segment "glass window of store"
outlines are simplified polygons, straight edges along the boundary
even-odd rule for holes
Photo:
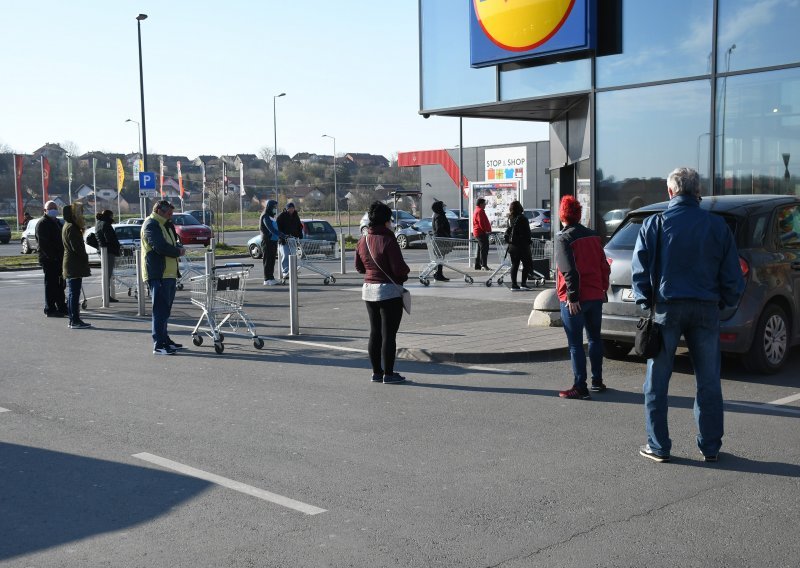
[[[718,73],[794,63],[800,61],[800,42],[797,38],[800,21],[800,3],[796,0],[719,0],[718,19]]]
[[[648,0],[644,1],[628,1],[622,3],[622,53],[598,57],[596,67],[596,79],[598,88],[666,80],[710,74],[712,45],[713,0]]]
[[[421,0],[420,5],[421,39],[421,58],[422,108],[431,110],[471,105],[483,103],[496,102],[496,67],[474,69],[470,67],[469,12],[469,3],[459,0]]]
[[[717,90],[717,106],[716,183],[715,194],[800,194],[800,68],[790,69],[719,78]]]
[[[525,99],[565,93],[588,91],[591,87],[591,59],[586,59],[506,71],[502,71],[500,75],[500,96],[501,100]]]
[[[675,167],[688,166],[697,169],[704,184],[704,193],[710,194],[709,176],[710,164],[708,152],[711,105],[710,81],[704,80],[596,93],[596,168],[595,219],[604,219],[611,210],[629,210],[667,199],[666,177]],[[608,228],[598,221],[596,228],[603,235],[611,234]]]

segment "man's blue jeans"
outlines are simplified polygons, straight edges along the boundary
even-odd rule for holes
[[[167,326],[176,291],[176,279],[172,278],[166,278],[164,279],[154,279],[148,280],[152,301],[152,336],[154,344],[154,348],[166,345],[168,340]]]
[[[651,450],[658,455],[669,456],[671,449],[667,418],[668,410],[668,389],[673,367],[675,352],[682,334],[689,349],[696,377],[696,395],[694,405],[694,414],[698,429],[697,444],[704,455],[717,455],[722,445],[723,427],[723,402],[720,377],[719,309],[715,303],[687,300],[657,305],[655,321],[662,326],[662,349],[655,358],[648,360],[646,378],[644,385],[646,429]]]
[[[82,278],[66,278],[67,288],[67,308],[70,324],[77,324],[80,320],[81,288],[82,290]]]
[[[289,255],[290,253],[288,244],[279,244],[279,251],[281,270],[281,277],[288,275],[289,269]]]
[[[574,385],[581,388],[587,388],[587,372],[586,357],[583,345],[583,332],[586,328],[593,383],[598,383],[602,382],[603,349],[600,335],[602,318],[602,300],[593,300],[580,303],[582,310],[575,315],[570,315],[566,302],[560,302],[560,308],[561,316],[568,342],[574,378]]]

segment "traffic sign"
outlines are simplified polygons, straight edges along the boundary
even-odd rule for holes
[[[157,196],[156,185],[156,176],[155,172],[139,172],[139,197],[155,198]]]

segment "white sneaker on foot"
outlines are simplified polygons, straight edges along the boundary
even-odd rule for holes
[[[274,279],[272,279],[264,281],[264,285],[270,286],[274,286],[279,284],[280,283],[279,281]]]

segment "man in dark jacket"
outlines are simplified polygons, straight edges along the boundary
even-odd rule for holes
[[[580,223],[582,208],[575,196],[567,195],[562,198],[559,212],[564,228],[557,234],[554,246],[557,275],[556,287],[561,309],[561,315],[568,342],[574,377],[573,387],[559,392],[559,397],[571,399],[590,399],[587,378],[586,360],[583,345],[583,331],[585,327],[588,340],[593,392],[602,392],[606,390],[602,375],[603,351],[600,335],[602,316],[602,305],[607,299],[610,269],[603,250],[601,239],[597,234]]]
[[[432,205],[433,216],[432,221],[432,228],[434,237],[442,237],[447,238],[451,237],[451,230],[450,225],[445,213],[445,204],[441,201],[435,201]],[[438,264],[433,280],[445,282],[451,280],[443,275],[443,265]],[[442,252],[447,251],[448,242],[440,243]]]
[[[113,278],[113,271],[116,258],[121,255],[121,249],[119,241],[113,227],[113,212],[110,210],[105,210],[101,213],[96,213],[96,219],[95,232],[99,246],[106,249],[108,254],[106,270],[108,277],[110,296],[110,302],[119,302],[115,297],[115,288]]]
[[[44,314],[48,317],[65,317],[68,313],[64,289],[65,285],[62,275],[62,267],[64,252],[61,223],[58,217],[58,205],[52,201],[45,203],[44,214],[38,221],[35,230],[38,247],[38,258],[44,274],[44,281],[45,301]]]
[[[276,220],[278,229],[285,236],[301,239],[303,235],[303,227],[293,202],[288,202],[283,212],[279,214]],[[281,277],[284,279],[288,277],[289,265],[289,247],[285,237],[279,239],[279,247],[281,270]]]
[[[263,256],[264,278],[263,284],[269,286],[280,284],[280,282],[274,278],[274,273],[275,259],[277,254],[278,242],[281,235],[275,217],[277,213],[277,201],[273,200],[268,200],[259,222],[260,229],[262,240],[262,252]]]

